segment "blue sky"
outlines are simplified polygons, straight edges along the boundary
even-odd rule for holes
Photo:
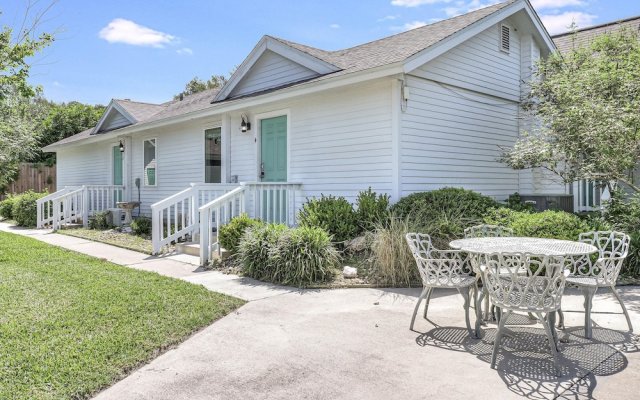
[[[159,102],[168,100],[194,76],[205,78],[215,74],[226,74],[243,60],[264,33],[329,50],[345,48],[463,13],[499,1],[491,0],[327,0],[320,1],[288,0],[249,1],[196,0],[111,0],[107,1],[59,0],[47,14],[41,29],[56,32],[57,41],[34,60],[31,83],[43,86],[45,97],[57,101],[77,101],[105,104],[112,98],[129,98],[140,101]],[[640,0],[531,0],[550,32],[562,32],[573,21],[582,27],[640,14]],[[0,24],[16,26],[24,14],[27,0],[9,0],[1,5]],[[34,9],[49,4],[44,0],[39,0]]]

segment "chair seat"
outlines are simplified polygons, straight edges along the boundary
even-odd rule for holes
[[[424,286],[433,287],[439,287],[462,288],[467,287],[471,285],[475,284],[476,278],[475,276],[463,275],[461,276],[449,277],[445,276],[439,277],[431,277],[423,282]]]
[[[515,283],[511,278],[503,275],[500,279],[502,287],[520,287],[521,291],[515,288],[507,294],[506,290],[502,290],[496,291],[492,297],[492,300],[496,306],[506,309],[531,312],[546,312],[557,309],[553,296],[547,295],[543,297],[544,285],[547,281],[542,278],[529,278],[525,276],[518,277]],[[527,290],[523,300],[523,291],[528,282],[530,290]],[[536,285],[538,290],[531,291]]]
[[[605,283],[603,279],[597,277],[591,276],[569,275],[566,280],[567,284],[569,284],[581,287],[594,287],[611,286]]]

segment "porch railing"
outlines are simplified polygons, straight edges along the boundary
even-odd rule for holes
[[[241,186],[226,194],[200,207],[199,214],[200,264],[204,265],[209,262],[213,251],[220,251],[221,247],[217,238],[220,228],[234,217],[246,212],[251,217],[274,223],[282,223],[291,226],[296,225],[296,216],[302,183],[294,183],[244,182]],[[211,234],[215,232],[215,237]]]
[[[203,205],[238,187],[238,184],[192,184],[191,186],[169,197],[151,205],[152,219],[152,237],[153,253],[158,254],[165,246],[188,237],[194,238],[199,231],[199,218],[198,209]]]
[[[574,196],[574,211],[579,212],[584,212],[600,210],[602,207],[603,202],[608,196],[608,192],[606,192],[606,187],[596,182],[587,180],[581,180],[573,183],[572,192]]]
[[[59,229],[62,225],[82,222],[85,227],[87,226],[89,217],[96,213],[107,209],[116,207],[116,203],[123,199],[124,186],[120,185],[86,185],[79,187],[67,187],[52,194],[45,196],[37,201],[37,227],[42,228],[50,226],[55,230]]]

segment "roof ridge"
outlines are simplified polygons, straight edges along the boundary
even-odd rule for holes
[[[553,38],[557,38],[569,35],[576,33],[594,29],[620,24],[638,19],[640,19],[640,15],[620,19],[603,23],[596,25],[591,26],[566,32],[551,36]]]
[[[142,104],[158,106],[160,106],[164,103],[154,103],[138,101],[133,100],[129,99],[119,99],[115,98],[112,100],[122,102],[124,101],[132,103]]]

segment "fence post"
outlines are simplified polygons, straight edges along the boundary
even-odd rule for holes
[[[86,228],[88,227],[89,211],[89,199],[87,186],[83,185],[82,198],[82,213],[83,227]]]
[[[200,236],[199,240],[200,244],[200,263],[203,267],[208,261],[209,255],[206,253],[210,250],[208,244],[210,240],[209,238],[210,226],[210,209],[207,209],[200,213]]]
[[[160,212],[153,207],[152,206],[151,212],[152,210],[152,250],[154,255],[158,254],[160,247],[161,234],[162,234],[161,230],[160,221]]]
[[[37,200],[37,228],[39,229],[43,227],[43,222],[42,224],[43,217],[43,213],[42,211],[44,202],[40,201],[42,200]]]

